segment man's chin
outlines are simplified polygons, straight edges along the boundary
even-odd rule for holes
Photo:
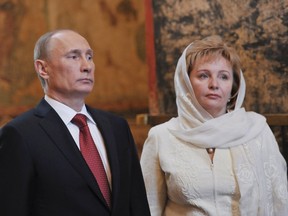
[[[83,89],[76,92],[75,93],[74,95],[77,97],[84,98],[88,96],[92,91],[94,89],[90,88],[92,89]]]

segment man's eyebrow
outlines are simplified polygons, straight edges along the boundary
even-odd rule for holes
[[[78,49],[74,49],[70,50],[66,53],[67,55],[72,54],[79,54],[82,52]]]
[[[69,50],[67,53],[67,55],[72,54],[80,54],[83,52],[79,49],[71,49],[73,50]],[[93,50],[92,49],[88,49],[84,52],[87,54],[93,55]]]
[[[91,49],[89,49],[85,52],[92,55],[93,55],[94,51]]]

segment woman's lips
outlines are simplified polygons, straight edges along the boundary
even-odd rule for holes
[[[206,97],[212,99],[217,99],[221,98],[221,96],[217,94],[207,94]]]

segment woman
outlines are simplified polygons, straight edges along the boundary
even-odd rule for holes
[[[149,203],[152,216],[217,215],[247,215],[251,216],[288,215],[286,163],[280,152],[274,136],[266,122],[264,117],[253,112],[247,112],[241,106],[243,102],[245,93],[245,82],[240,67],[240,59],[234,50],[226,45],[219,36],[211,36],[190,44],[184,51],[178,62],[174,80],[178,113],[178,117],[152,128],[145,143],[141,157],[141,164],[144,176]]]

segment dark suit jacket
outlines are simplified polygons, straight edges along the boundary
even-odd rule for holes
[[[95,121],[104,139],[112,174],[112,209],[110,210],[106,205],[95,180],[66,126],[55,111],[46,101],[42,100],[36,108],[27,112],[16,118],[2,128],[0,139],[0,216],[106,216],[111,215],[116,216],[146,216],[150,215],[144,184],[135,145],[127,122],[123,119],[103,111],[87,108]]]

